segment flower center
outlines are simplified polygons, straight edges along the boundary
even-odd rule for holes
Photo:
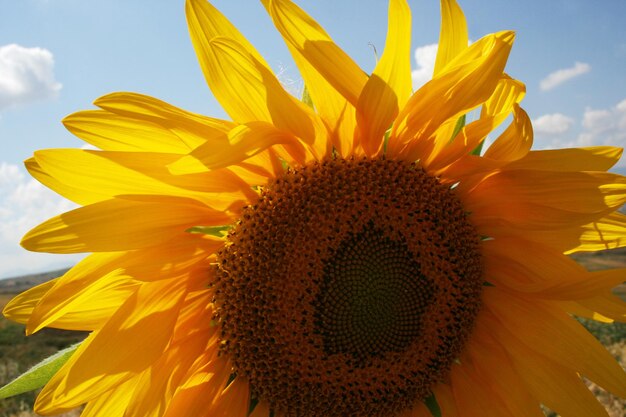
[[[467,338],[479,308],[483,278],[479,239],[454,192],[413,164],[383,159],[331,159],[289,171],[263,188],[257,203],[245,209],[238,224],[231,230],[226,247],[218,254],[214,284],[217,321],[221,324],[222,351],[230,357],[238,375],[249,380],[253,393],[284,416],[394,416],[431,394],[432,385],[444,379]]]
[[[366,229],[345,239],[325,264],[322,284],[315,305],[316,331],[323,336],[325,354],[346,353],[353,357],[355,364],[366,362],[367,358],[393,351],[403,352],[419,334],[421,317],[432,300],[433,281],[420,274],[420,267],[404,242],[391,240],[371,222]]]

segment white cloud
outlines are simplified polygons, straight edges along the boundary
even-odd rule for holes
[[[50,217],[75,208],[74,204],[60,197],[40,184],[35,180],[28,177],[24,170],[16,165],[0,162],[0,278],[26,273],[41,272],[70,265],[76,262],[80,256],[65,256],[35,253],[29,252],[19,246],[20,239],[30,229]]]
[[[418,89],[432,78],[438,46],[438,44],[431,44],[416,48],[414,53],[417,68],[412,71],[413,90],[417,90]]]
[[[608,109],[595,109],[587,108],[584,113],[582,120],[582,131],[578,137],[576,143],[580,146],[609,145],[626,147],[626,98],[613,107]],[[622,161],[622,165],[626,165],[626,162]]]
[[[583,116],[582,125],[585,129],[597,131],[606,130],[604,129],[610,128],[613,112],[606,109],[594,110],[590,108],[587,108]]]
[[[551,73],[545,78],[540,82],[540,90],[545,91],[550,90],[567,81],[571,79],[586,73],[590,71],[591,67],[588,63],[576,62],[573,67],[558,70]]]
[[[532,121],[535,134],[557,135],[565,133],[571,128],[575,120],[560,113],[555,113],[553,114],[546,114]]]
[[[26,48],[16,44],[10,44],[0,47],[0,110],[10,107],[44,99],[55,97],[63,86],[54,79],[54,58],[51,52],[42,48]]]
[[[589,108],[585,109],[578,126],[579,130],[577,134],[572,132],[568,129],[558,133],[556,127],[550,132],[546,131],[545,127],[548,123],[544,122],[544,129],[538,127],[536,123],[542,118],[537,119],[534,126],[537,148],[541,148],[548,147],[552,148],[573,147],[580,147],[606,145],[621,147],[626,147],[626,98],[613,107],[601,109],[595,109]],[[622,158],[617,166],[621,168],[626,168],[626,158]],[[559,125],[555,121],[554,126]]]

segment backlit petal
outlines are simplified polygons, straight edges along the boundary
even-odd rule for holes
[[[514,37],[513,32],[501,32],[483,38],[472,45],[456,57],[450,64],[450,69],[426,84],[412,96],[395,121],[388,144],[388,153],[390,157],[398,157],[411,161],[428,156],[433,151],[434,145],[431,137],[442,124],[448,120],[457,118],[479,105],[490,97],[502,76],[504,68]]]
[[[125,195],[158,195],[188,197],[220,209],[225,209],[236,201],[246,200],[250,186],[229,170],[205,170],[191,175],[173,175],[168,168],[182,157],[176,154],[138,152],[106,152],[75,149],[52,149],[35,152],[35,161],[44,174],[53,177],[54,183],[47,181],[52,189],[66,190],[65,184],[71,184],[69,197],[74,189],[84,190],[85,195],[76,191],[83,205]],[[223,148],[221,155],[236,158],[236,152]]]
[[[225,134],[235,126],[232,122],[209,117],[187,111],[152,97],[136,93],[119,92],[106,95],[95,100],[94,104],[103,109],[121,116],[150,122],[165,128],[178,137],[190,150],[207,141],[225,140]]]
[[[567,172],[584,171],[607,171],[615,165],[619,160],[623,152],[622,148],[607,146],[594,146],[596,147],[571,148],[548,150],[537,150],[528,152],[523,158],[514,161],[507,165],[507,169],[528,169],[550,171],[563,171]]]
[[[42,283],[23,292],[16,296],[8,302],[2,310],[2,314],[7,318],[13,321],[23,324],[27,323],[34,309],[41,299],[55,284],[58,278]]]
[[[201,225],[223,225],[231,222],[230,216],[189,200],[168,197],[169,204],[163,204],[163,199],[158,202],[137,201],[116,199],[103,201],[62,214],[49,220],[34,228],[23,237],[22,244],[26,249],[43,252],[66,253],[89,252],[103,252],[136,249],[158,245],[176,236],[183,236],[190,227]]]
[[[443,72],[446,66],[450,62],[465,49],[468,47],[468,33],[466,20],[463,12],[455,0],[441,0],[441,24],[439,40],[433,76],[436,76]]]
[[[511,329],[515,329],[515,336],[518,341],[565,367],[583,374],[601,386],[619,396],[626,397],[626,373],[601,344],[574,319],[556,307],[546,302],[521,298],[495,289],[490,288],[485,290],[483,298],[488,309],[493,312],[504,325]]]
[[[81,139],[103,150],[116,151],[136,151],[179,153],[185,153],[191,150],[190,144],[185,143],[180,137],[165,127],[154,122],[125,116],[102,110],[91,110],[74,113],[62,120],[68,130]]]
[[[60,412],[76,407],[99,396],[150,366],[163,352],[171,336],[170,332],[174,325],[178,310],[185,292],[184,282],[180,282],[164,280],[142,285],[118,310],[102,328],[90,337],[89,343],[83,343],[70,359],[53,377],[38,397],[35,408],[38,413]]]
[[[371,76],[367,81],[359,97],[357,109],[357,119],[361,145],[368,156],[376,154],[382,147],[384,135],[392,124],[400,109],[403,108],[411,93],[411,74],[410,63],[407,58],[410,54],[411,26],[411,14],[406,0],[391,0],[389,6],[389,17],[387,38],[384,51]]]
[[[501,161],[516,161],[526,156],[529,152],[533,142],[533,129],[530,119],[527,114],[518,104],[513,104],[513,120],[507,128],[494,142],[485,153],[484,157]]]
[[[564,417],[608,417],[607,413],[594,396],[587,388],[575,372],[551,359],[544,356],[539,352],[518,341],[509,330],[505,330],[502,326],[493,321],[489,326],[494,335],[508,352],[515,369],[531,394],[541,402]],[[512,331],[517,332],[515,325],[511,325]],[[554,340],[554,334],[549,337]]]
[[[296,50],[340,93],[354,106],[357,106],[359,97],[368,77],[348,55],[338,47],[320,25],[295,4],[288,0],[262,0],[266,6],[274,23],[286,42]]]

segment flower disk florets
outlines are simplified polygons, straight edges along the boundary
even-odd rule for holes
[[[253,392],[285,416],[391,416],[430,395],[432,385],[445,377],[467,338],[480,305],[482,270],[478,236],[453,192],[414,164],[383,159],[333,159],[288,171],[264,188],[257,203],[246,208],[228,237],[229,244],[219,253],[215,283],[216,318],[221,326],[223,349],[230,357],[238,374],[249,379]]]

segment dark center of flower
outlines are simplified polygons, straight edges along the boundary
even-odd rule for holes
[[[434,288],[432,281],[420,274],[420,267],[404,242],[391,240],[371,222],[362,232],[346,238],[325,265],[322,283],[315,306],[316,331],[323,336],[325,354],[346,353],[353,357],[355,364],[365,363],[367,358],[392,351],[399,352],[404,351],[420,333],[420,318],[431,301]]]
[[[226,247],[218,254],[214,284],[216,311],[215,319],[221,324],[222,350],[233,362],[237,375],[248,379],[254,394],[267,402],[282,415],[298,417],[394,416],[430,395],[432,385],[444,379],[468,336],[479,307],[483,279],[478,237],[453,191],[411,163],[366,158],[348,160],[334,159],[288,171],[263,189],[257,203],[244,209],[240,222],[231,230]]]

